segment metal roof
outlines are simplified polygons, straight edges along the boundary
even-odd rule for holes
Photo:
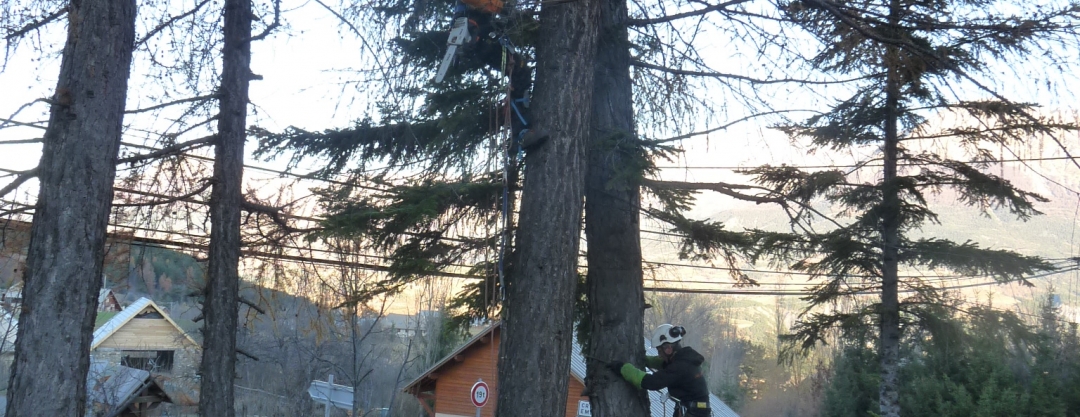
[[[9,353],[14,352],[14,349],[17,338],[18,323],[18,319],[5,309],[0,308],[0,338],[4,339],[0,341],[3,345],[2,349],[0,349],[0,353]]]
[[[148,371],[119,365],[112,365],[102,361],[96,361],[91,363],[87,378],[87,393],[89,402],[102,404],[115,408],[125,407],[149,387],[157,383]],[[164,401],[171,401],[162,389],[158,386]]]
[[[201,347],[192,337],[175,323],[168,314],[148,298],[142,297],[118,313],[94,332],[91,350],[97,348],[98,346],[148,307],[152,307],[154,309],[181,334],[196,347]]]

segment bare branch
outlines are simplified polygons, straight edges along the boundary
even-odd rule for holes
[[[15,121],[14,119],[20,112],[33,105],[39,102],[48,102],[48,100],[43,98],[39,98],[22,105],[18,108],[7,118],[0,118],[0,129],[4,128],[8,124],[12,124],[20,126],[33,127],[45,130],[47,127],[34,124]]]
[[[631,26],[644,26],[653,24],[669,22],[675,20],[684,18],[704,15],[711,12],[720,10],[730,6],[748,2],[751,0],[731,0],[726,2],[714,5],[698,10],[681,13],[649,19],[630,19],[628,23]]]
[[[132,114],[146,112],[182,103],[204,101],[210,99],[217,98],[218,94],[210,94],[207,95],[192,97],[173,101],[152,106],[145,108],[130,110],[125,111],[125,114]]]
[[[0,145],[26,144],[41,143],[43,139],[41,138],[32,138],[34,139],[11,140],[4,141],[0,141]]]
[[[259,306],[254,302],[240,295],[239,300],[239,301],[244,304],[249,306],[251,308],[262,314],[267,314],[265,310]]]
[[[61,17],[67,13],[67,8],[66,6],[48,15],[40,20],[33,22],[22,28],[14,31],[5,36],[5,41],[11,41],[21,37],[32,31],[42,27]]]
[[[0,211],[0,217],[6,217],[15,214],[19,214],[28,212],[33,210],[37,207],[34,205],[22,205],[22,206],[8,210]]]
[[[136,49],[142,45],[158,33],[174,23],[195,13],[211,0],[204,0],[198,4],[191,10],[180,15],[174,17],[160,24],[149,32],[141,39],[137,41],[133,48]]]
[[[145,202],[113,204],[113,207],[138,207],[155,206],[173,203],[179,201],[186,201],[203,192],[212,185],[212,181],[205,181],[203,185],[195,190],[185,194],[177,196],[167,197],[157,200]],[[143,192],[115,187],[114,189],[117,191],[129,193],[146,194]]]
[[[669,138],[662,139],[648,140],[649,143],[658,144],[670,142],[687,139],[696,136],[707,134],[726,129],[734,125],[751,119],[768,115],[792,112],[818,112],[815,110],[811,110],[791,109],[789,110],[778,110],[755,114],[744,117],[718,127],[712,128],[702,131],[694,132]]]
[[[280,6],[281,0],[274,0],[274,19],[272,23],[268,26],[259,34],[249,39],[249,43],[250,42],[261,40],[268,36],[273,30],[281,26],[280,21],[281,8]]]
[[[35,168],[18,173],[18,175],[12,182],[0,189],[0,197],[5,196],[30,179],[36,177],[40,169],[36,167]]]
[[[259,358],[243,349],[239,348],[235,349],[238,354],[242,355],[251,359],[255,361],[259,361]]]
[[[45,130],[46,126],[31,123],[21,122],[12,119],[4,118],[0,118],[0,122],[2,122],[5,124],[0,124],[0,128],[3,128],[6,124],[10,124],[20,126],[36,128],[43,130]]]
[[[161,157],[183,153],[184,151],[196,148],[210,144],[217,139],[217,134],[172,145],[148,153],[134,156],[118,159],[117,164],[135,163]]]

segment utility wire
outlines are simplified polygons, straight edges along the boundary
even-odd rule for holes
[[[967,164],[987,164],[1010,163],[1017,163],[1066,160],[1080,160],[1080,157],[1045,157],[1041,158],[1024,158],[1006,159],[991,161],[963,161]],[[831,164],[827,165],[793,165],[789,164],[784,166],[793,168],[804,169],[849,169],[871,167],[883,167],[883,163],[868,163],[866,164],[840,165]],[[757,168],[759,166],[657,166],[658,169],[677,170],[745,170]],[[916,163],[912,162],[904,163],[900,162],[896,166],[924,166],[941,165],[934,163]]]

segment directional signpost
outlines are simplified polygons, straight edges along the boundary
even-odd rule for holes
[[[478,379],[478,381],[472,386],[470,394],[471,400],[476,407],[476,417],[481,417],[481,408],[485,406],[487,402],[489,394],[488,390],[488,386],[482,379]]]
[[[334,375],[330,374],[327,381],[312,381],[309,387],[308,392],[311,398],[316,401],[324,404],[324,416],[329,416],[331,407],[335,407],[344,409],[351,410],[353,405],[353,390],[351,387],[334,384]]]

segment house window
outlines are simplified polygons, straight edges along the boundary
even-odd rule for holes
[[[155,372],[168,372],[172,370],[174,359],[174,351],[169,350],[167,351],[122,351],[121,364],[123,366]]]

